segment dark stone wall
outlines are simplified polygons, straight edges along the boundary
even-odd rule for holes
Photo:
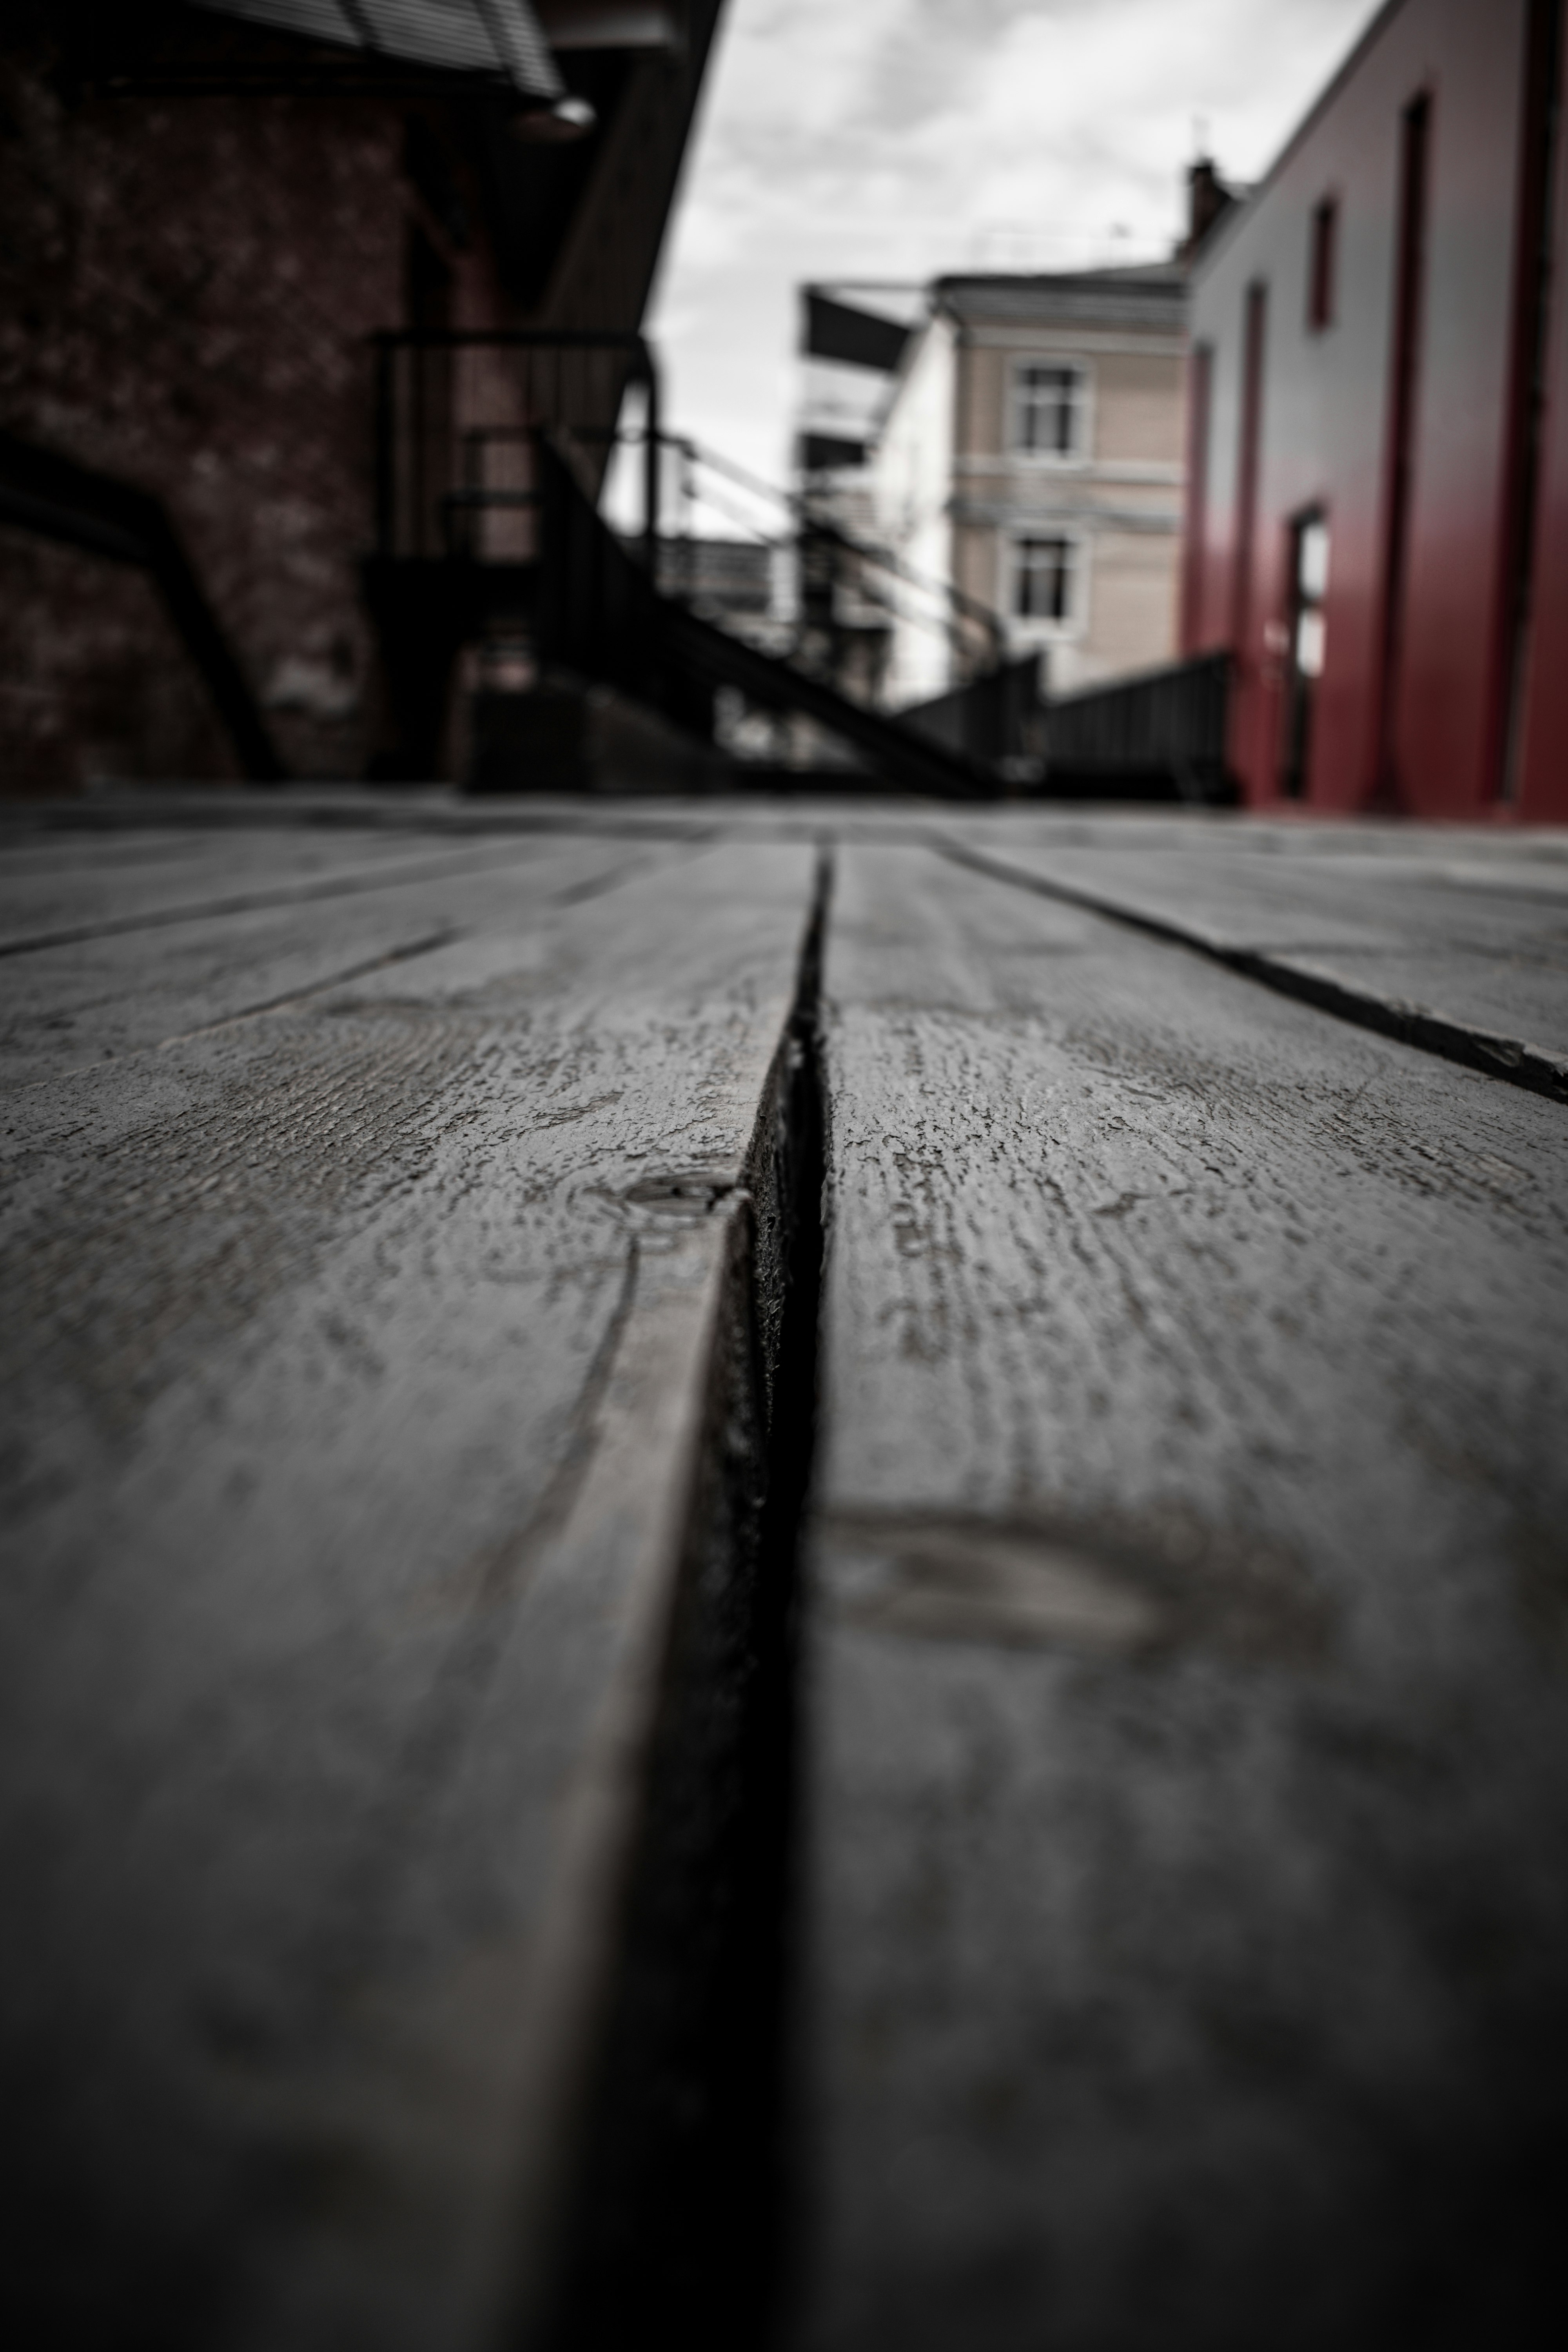
[[[374,639],[361,605],[357,567],[373,530],[373,389],[367,336],[404,319],[406,238],[416,220],[455,271],[455,316],[475,324],[495,315],[485,257],[459,254],[404,176],[406,109],[385,97],[259,96],[109,97],[75,92],[45,46],[8,44],[0,76],[0,426],[154,492],[164,500],[295,776],[349,779],[364,774],[382,725]],[[202,685],[141,574],[0,530],[0,790],[73,789],[97,776],[225,778],[237,769]]]
[[[234,778],[239,772],[226,736],[148,574],[21,530],[0,529],[0,793],[69,793],[97,778]]]

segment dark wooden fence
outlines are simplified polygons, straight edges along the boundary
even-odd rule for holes
[[[965,755],[996,764],[1002,775],[1009,775],[1008,762],[1042,763],[1045,706],[1039,690],[1040,656],[1033,653],[992,668],[964,686],[899,713],[903,723]],[[1028,782],[1026,771],[1012,774],[1013,782]]]
[[[1046,789],[1056,793],[1078,784],[1102,795],[1110,789],[1142,795],[1154,789],[1191,802],[1215,803],[1235,797],[1225,758],[1231,655],[1221,651],[1047,701],[1044,715]]]
[[[1225,757],[1230,655],[1220,652],[1055,698],[1038,690],[1039,656],[1032,655],[995,667],[959,688],[899,714],[905,724],[992,768],[1011,791],[1048,797],[1177,800],[1213,804],[1235,799]]]

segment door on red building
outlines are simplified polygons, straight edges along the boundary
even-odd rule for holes
[[[1290,519],[1288,576],[1289,603],[1285,658],[1285,688],[1279,782],[1282,797],[1304,799],[1309,784],[1313,704],[1326,654],[1325,601],[1328,583],[1330,540],[1328,520],[1321,509],[1313,506]]]

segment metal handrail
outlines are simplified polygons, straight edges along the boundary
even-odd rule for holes
[[[496,350],[625,352],[630,363],[625,382],[642,383],[646,389],[647,426],[643,487],[643,556],[651,570],[657,563],[659,509],[658,450],[665,438],[659,426],[660,388],[656,355],[643,335],[636,331],[599,329],[529,328],[469,330],[407,327],[377,331],[369,340],[375,355],[376,463],[376,530],[378,550],[384,557],[394,554],[396,528],[395,368],[399,351],[485,349]],[[437,503],[477,506],[515,503],[506,493],[488,494],[474,499],[447,492]],[[520,436],[537,430],[541,423],[566,424],[564,419],[542,419],[516,428],[477,428],[496,433],[515,431]]]
[[[688,455],[732,478],[741,486],[782,503],[793,514],[849,551],[931,594],[943,596],[953,611],[972,619],[987,631],[994,658],[999,662],[1005,656],[1005,625],[994,610],[948,582],[935,580],[919,572],[893,552],[868,542],[813,512],[807,493],[782,491],[734,461],[688,438],[680,444]]]
[[[1007,659],[1005,624],[994,610],[952,583],[925,575],[892,551],[858,538],[814,512],[805,495],[783,490],[730,458],[687,436],[660,433],[658,441],[693,462],[721,473],[752,494],[769,499],[821,537],[830,540],[856,557],[926,594],[943,600],[952,613],[970,620],[985,632],[994,666],[1001,667]],[[600,445],[637,446],[646,437],[641,431],[626,432],[612,427],[576,431],[575,438]],[[790,544],[786,538],[771,536],[724,504],[711,490],[703,490],[700,498],[751,530],[762,545],[773,547]],[[963,636],[952,621],[940,622],[917,614],[913,616],[921,625],[940,628],[961,648]],[[885,593],[865,585],[867,599],[890,612],[899,611]]]
[[[667,446],[783,509],[795,522],[870,567],[943,602],[950,618],[939,624],[962,649],[963,623],[983,630],[994,666],[1005,660],[1005,626],[994,610],[950,583],[929,578],[891,551],[870,543],[819,514],[807,497],[776,488],[733,460],[686,436],[665,433],[660,425],[660,390],[656,355],[641,332],[605,329],[504,328],[406,328],[382,330],[371,336],[377,368],[377,541],[383,555],[393,552],[395,520],[393,369],[398,351],[475,349],[625,352],[632,363],[627,381],[643,383],[647,395],[647,422],[638,432],[557,419],[578,443],[599,446],[643,446],[643,561],[657,572],[660,504],[660,454]],[[444,515],[531,504],[531,493],[485,489],[472,483],[440,494],[437,504]],[[463,440],[527,438],[539,428],[534,425],[468,428]],[[897,609],[868,587],[871,602]]]

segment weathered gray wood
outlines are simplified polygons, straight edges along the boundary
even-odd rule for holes
[[[14,856],[8,868],[0,866],[0,958],[199,919],[240,916],[272,908],[311,905],[482,870],[497,852],[491,844],[302,828],[295,833],[241,831],[189,841],[176,858],[143,862],[136,836],[110,838],[116,855],[65,869]]]
[[[1028,840],[1040,848],[1158,852],[1207,849],[1263,857],[1276,864],[1345,859],[1351,867],[1468,868],[1491,872],[1524,865],[1537,874],[1568,866],[1568,838],[1563,828],[1489,824],[1441,825],[1359,817],[1333,821],[1308,815],[1274,820],[1249,811],[1022,801],[985,810],[944,813],[943,823],[956,824],[965,835]]]
[[[209,838],[202,830],[149,824],[138,827],[134,835],[45,827],[31,820],[37,813],[26,810],[19,818],[18,804],[11,802],[0,820],[0,879],[6,887],[29,876],[51,880],[91,874],[109,864],[123,871],[161,867],[172,871],[204,854]]]
[[[447,786],[385,791],[353,786],[292,786],[285,791],[230,787],[210,792],[149,787],[123,788],[79,801],[0,802],[0,854],[28,843],[145,837],[151,828],[229,839],[244,835],[348,832],[352,835],[432,836],[602,831],[650,838],[707,839],[713,833],[713,803],[684,797],[557,795],[474,796]]]
[[[805,2020],[812,2251],[798,2339],[815,2352],[1016,2352],[1475,2340],[1510,2329],[1557,2234],[1550,2160],[1568,2093],[1561,1989],[1568,1964],[1568,1123],[1561,1108],[1293,1004],[1208,962],[937,857],[891,848],[842,854],[825,975],[832,1188],[818,1487],[806,1635]]]
[[[1483,1055],[1489,1038],[1503,1047],[1502,1067],[1519,1069],[1507,1048],[1531,1048],[1529,1068],[1546,1090],[1568,1094],[1568,866],[1558,845],[1464,835],[1458,847],[1429,834],[1366,850],[1352,836],[1314,853],[1311,833],[1228,829],[1174,831],[1151,847],[1135,832],[1120,840],[1108,822],[1067,838],[1027,822],[963,830],[967,852],[996,858],[1070,900],[1125,915],[1352,1013],[1427,1015],[1450,1024],[1463,1058],[1468,1032]],[[1441,1034],[1425,1041],[1445,1051]]]
[[[487,845],[477,868],[472,849],[454,870],[405,880],[392,868],[380,888],[355,888],[338,900],[285,900],[242,912],[195,914],[153,931],[128,929],[0,961],[0,1086],[27,1085],[68,1072],[88,1077],[107,1058],[165,1045],[214,1024],[240,1019],[496,924],[515,928],[553,904],[593,895],[673,854],[673,845],[556,838],[533,843],[503,841]]]
[[[453,2348],[491,2341],[502,2309],[526,2309],[592,2048],[701,1430],[715,1319],[749,1214],[742,1194],[808,909],[810,853],[760,847],[690,854],[614,891],[549,908],[498,876],[483,922],[457,942],[288,1009],[21,1095],[11,1108],[3,1259],[6,1550],[0,1587],[6,2041],[21,2056],[6,2129],[26,2161],[7,2214],[57,2339],[113,2340],[128,2320],[163,2344]]]
[[[1145,845],[1137,834],[1124,843],[1104,820],[1090,839],[1057,840],[1037,821],[993,825],[990,837],[1015,845],[1068,885],[1114,889],[1119,904],[1156,920],[1174,919],[1214,946],[1246,950],[1467,950],[1480,956],[1559,947],[1568,911],[1568,860],[1542,844],[1531,856],[1524,846],[1478,843],[1472,835],[1445,856],[1430,834],[1409,836],[1409,846],[1362,847],[1352,840],[1320,849],[1299,832],[1281,840],[1278,830],[1197,829]]]

